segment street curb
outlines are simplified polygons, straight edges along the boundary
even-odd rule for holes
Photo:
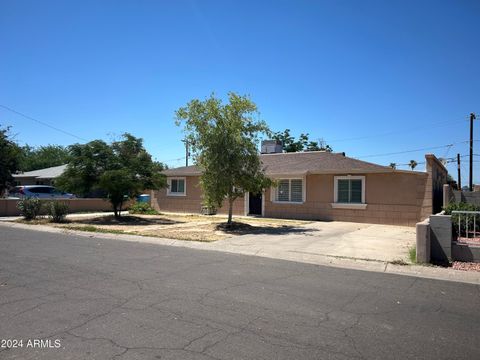
[[[188,248],[200,250],[223,252],[242,255],[253,256],[290,261],[299,262],[323,266],[328,266],[345,269],[367,271],[398,275],[410,276],[438,280],[458,282],[480,285],[480,272],[469,272],[436,266],[410,265],[399,265],[377,260],[354,259],[337,257],[328,255],[294,252],[293,251],[280,253],[270,254],[259,251],[254,253],[247,250],[249,249],[225,249],[211,248],[216,242],[205,242],[191,241],[135,235],[89,232],[57,228],[45,225],[31,225],[13,222],[4,222],[0,221],[0,227],[20,228],[28,230],[73,235],[82,237],[117,240]]]

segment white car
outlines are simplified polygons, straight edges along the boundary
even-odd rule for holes
[[[77,197],[73,194],[62,192],[58,190],[51,186],[39,185],[26,185],[24,186],[18,186],[9,191],[9,198],[23,198],[30,197],[42,199],[72,199]]]

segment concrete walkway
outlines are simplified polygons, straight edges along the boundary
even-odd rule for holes
[[[362,238],[369,239],[370,246],[381,240],[368,238],[377,231],[381,233],[383,226],[348,223],[318,223],[328,225],[319,231],[324,231],[325,243],[334,242],[336,227],[341,225],[358,229],[349,233],[338,234],[341,241],[337,244],[337,248],[346,247],[348,243],[352,244],[356,250],[351,250],[351,254],[357,252],[361,258],[326,254],[321,252],[327,246],[315,245],[315,231],[305,231],[304,237],[295,238],[301,234],[291,235],[247,235],[210,243],[159,238],[142,236],[104,233],[92,233],[68,230],[42,225],[30,225],[8,222],[0,222],[0,233],[3,227],[26,229],[44,232],[69,234],[87,238],[111,239],[134,242],[155,244],[224,252],[255,256],[343,268],[404,275],[443,280],[480,284],[480,273],[454,270],[450,268],[416,265],[397,265],[385,260],[364,258],[364,252],[369,250],[362,250],[358,248]],[[412,235],[413,228],[408,228],[392,226],[389,231],[383,234],[385,241],[392,243],[395,236]],[[305,251],[301,250],[300,246],[293,246],[296,244],[300,245],[303,241]],[[411,240],[404,242],[407,247]],[[359,240],[354,240],[357,234]],[[313,229],[318,225],[312,224]],[[397,254],[394,250],[391,254]],[[307,240],[308,236],[313,239]]]

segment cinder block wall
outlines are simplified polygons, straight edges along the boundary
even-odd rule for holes
[[[72,213],[88,211],[113,211],[110,202],[104,199],[92,198],[86,199],[75,199],[57,200],[59,201],[67,203],[69,207],[69,212]],[[0,199],[0,216],[16,216],[20,215],[20,211],[18,210],[17,205],[19,200],[11,199]],[[123,205],[124,209],[128,208],[129,203]],[[41,200],[43,203],[50,200]]]
[[[186,196],[167,196],[167,189],[165,189],[150,191],[152,207],[158,211],[192,213],[200,213],[202,206],[202,194],[199,181],[199,176],[186,176]],[[244,215],[244,198],[240,197],[234,203],[233,210],[233,214],[238,215]],[[225,200],[223,207],[217,210],[217,213],[224,214],[228,214],[228,204]]]
[[[302,204],[283,204],[272,202],[271,191],[267,191],[265,206],[265,216],[272,217],[343,221],[414,226],[419,220],[424,197],[425,186],[427,179],[427,174],[417,173],[399,173],[373,174],[354,174],[365,176],[365,200],[367,204],[366,209],[334,209],[331,205],[334,201],[334,175],[307,175],[306,180],[306,202]]]

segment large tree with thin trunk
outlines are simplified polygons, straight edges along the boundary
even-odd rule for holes
[[[233,201],[247,192],[257,193],[272,185],[271,180],[265,176],[260,160],[257,147],[260,134],[269,134],[269,129],[265,122],[258,119],[257,106],[246,96],[242,96],[229,92],[227,105],[213,95],[203,101],[195,99],[176,111],[176,120],[177,126],[183,124],[187,139],[191,145],[195,162],[202,172],[200,182],[203,192],[205,205],[217,208],[221,207],[226,199],[228,206],[228,225],[232,224]]]
[[[37,147],[33,147],[27,144],[27,145],[21,147],[22,154],[21,165],[21,171],[29,171],[63,165],[67,163],[68,159],[68,148],[60,145],[48,145]]]
[[[115,141],[109,144],[101,140],[95,140],[85,144],[75,144],[69,147],[69,156],[67,169],[56,182],[57,187],[81,196],[87,196],[93,192],[108,198],[114,211],[115,217],[119,217],[125,200],[133,198],[146,189],[158,189],[166,186],[165,176],[161,173],[164,168],[162,164],[153,161],[150,154],[146,151],[143,145],[143,140],[125,132],[120,141]]]

